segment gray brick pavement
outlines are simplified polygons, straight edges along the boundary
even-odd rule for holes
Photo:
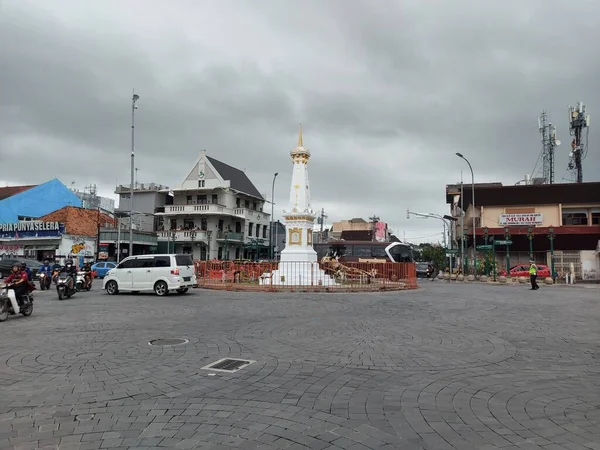
[[[236,293],[201,291],[160,299],[153,296],[108,296],[92,291],[59,303],[52,292],[36,292],[36,310],[31,318],[12,318],[0,325],[0,449],[118,449],[122,448],[231,449],[598,449],[600,441],[600,298],[596,289],[545,289],[535,292],[518,287],[472,284],[424,283],[423,289],[411,292],[372,294],[298,294]],[[253,359],[255,363],[234,374],[207,371],[199,368],[226,356]],[[159,338],[187,338],[189,344],[171,347],[149,346],[148,341]]]

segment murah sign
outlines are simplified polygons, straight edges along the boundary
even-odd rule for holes
[[[504,214],[500,215],[499,222],[500,225],[510,226],[512,225],[516,226],[525,225],[529,226],[536,225],[541,225],[543,222],[543,214],[539,213],[520,213],[518,214]]]
[[[31,221],[21,221],[14,223],[0,223],[0,238],[11,239],[39,238],[60,237],[63,235],[65,229],[64,224],[57,222]]]

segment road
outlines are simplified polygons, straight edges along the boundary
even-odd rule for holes
[[[235,293],[196,290],[160,299],[152,295],[107,296],[96,288],[61,302],[54,292],[36,292],[35,312],[30,318],[13,317],[0,325],[0,449],[196,448],[209,449],[511,449],[578,450],[600,449],[600,297],[597,289],[543,287],[534,293],[525,286],[512,287],[425,282],[419,291],[359,294]],[[202,369],[225,356],[255,361],[234,373]],[[151,340],[183,338],[189,342],[173,346],[149,345]]]

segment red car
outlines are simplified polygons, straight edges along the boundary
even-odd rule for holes
[[[529,273],[530,265],[518,265],[511,267],[510,272],[510,277],[529,277]],[[545,278],[551,276],[549,267],[545,265],[537,264],[537,274],[539,278]],[[501,276],[506,276],[506,270],[500,272]]]

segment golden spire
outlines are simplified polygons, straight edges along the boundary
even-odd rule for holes
[[[304,147],[303,146],[302,127],[302,124],[300,124],[300,127],[298,141],[298,148]]]

